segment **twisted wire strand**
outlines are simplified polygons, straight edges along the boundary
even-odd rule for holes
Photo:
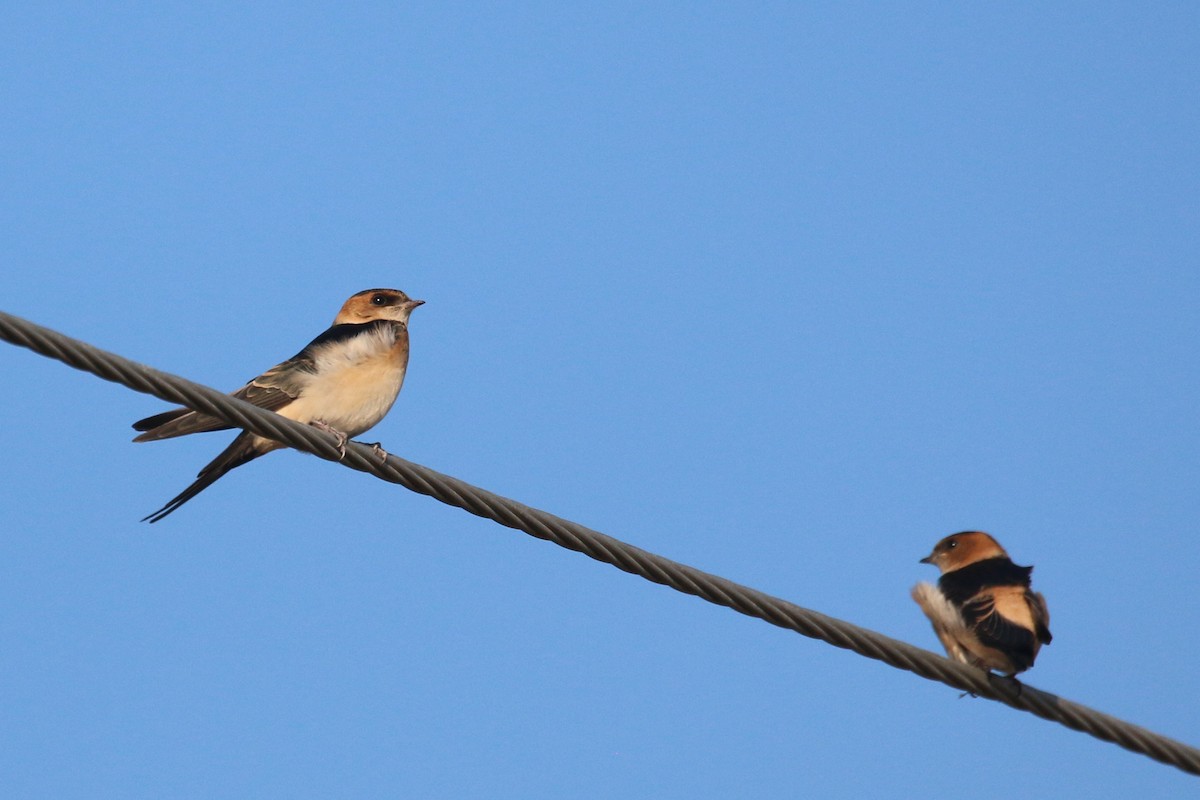
[[[390,454],[382,461],[372,448],[353,441],[340,459],[335,437],[186,379],[150,368],[12,315],[0,311],[0,338],[129,388],[201,411],[291,447],[347,466],[590,557],[646,579],[787,629],[967,692],[1011,706],[1200,776],[1200,750],[1104,713],[1025,684],[968,667],[921,648],[799,606],[726,579],[649,552],[573,522],[533,508]]]

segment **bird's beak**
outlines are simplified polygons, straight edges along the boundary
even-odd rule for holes
[[[409,310],[415,309],[417,307],[424,304],[425,302],[424,300],[414,299],[410,299],[406,304]]]
[[[933,563],[933,554],[920,559],[918,563],[931,564]]]

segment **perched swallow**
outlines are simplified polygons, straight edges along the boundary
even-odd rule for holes
[[[354,294],[343,304],[331,327],[304,347],[297,355],[261,374],[231,395],[290,419],[336,434],[344,453],[345,442],[373,427],[388,413],[401,389],[409,357],[409,338],[407,322],[413,309],[424,303],[394,289],[371,289]],[[284,445],[243,430],[226,449],[201,470],[196,481],[160,509],[144,518],[152,523],[161,520],[231,470]],[[182,407],[134,422],[133,429],[143,432],[133,442],[153,441],[196,433],[232,429],[230,425],[214,417]]]
[[[1032,667],[1041,645],[1050,643],[1049,614],[1044,597],[1030,589],[1032,567],[1015,566],[1006,552],[990,535],[982,532],[961,532],[946,537],[936,544],[931,554],[919,561],[938,566],[942,573],[937,586],[922,582],[913,588],[912,596],[931,622],[949,657],[963,663],[1013,676]]]

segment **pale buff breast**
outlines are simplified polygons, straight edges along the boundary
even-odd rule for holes
[[[398,336],[392,326],[386,326],[348,341],[335,343],[314,353],[315,372],[307,377],[301,396],[280,411],[282,415],[304,423],[320,420],[352,437],[363,433],[382,420],[395,402],[404,380],[408,357],[407,332],[402,330]]]

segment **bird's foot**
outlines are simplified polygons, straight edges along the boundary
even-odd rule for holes
[[[386,463],[388,458],[388,453],[382,446],[381,442],[368,443],[375,454],[382,462]]]
[[[335,436],[337,440],[337,447],[339,454],[339,460],[344,459],[346,454],[346,448],[349,438],[346,433],[335,428],[322,420],[313,420],[310,424],[317,429]]]
[[[1023,683],[1013,675],[1008,675],[989,673],[989,681],[1000,684],[1005,686],[1005,690],[1013,693],[1014,699],[1021,697],[1023,690]]]

